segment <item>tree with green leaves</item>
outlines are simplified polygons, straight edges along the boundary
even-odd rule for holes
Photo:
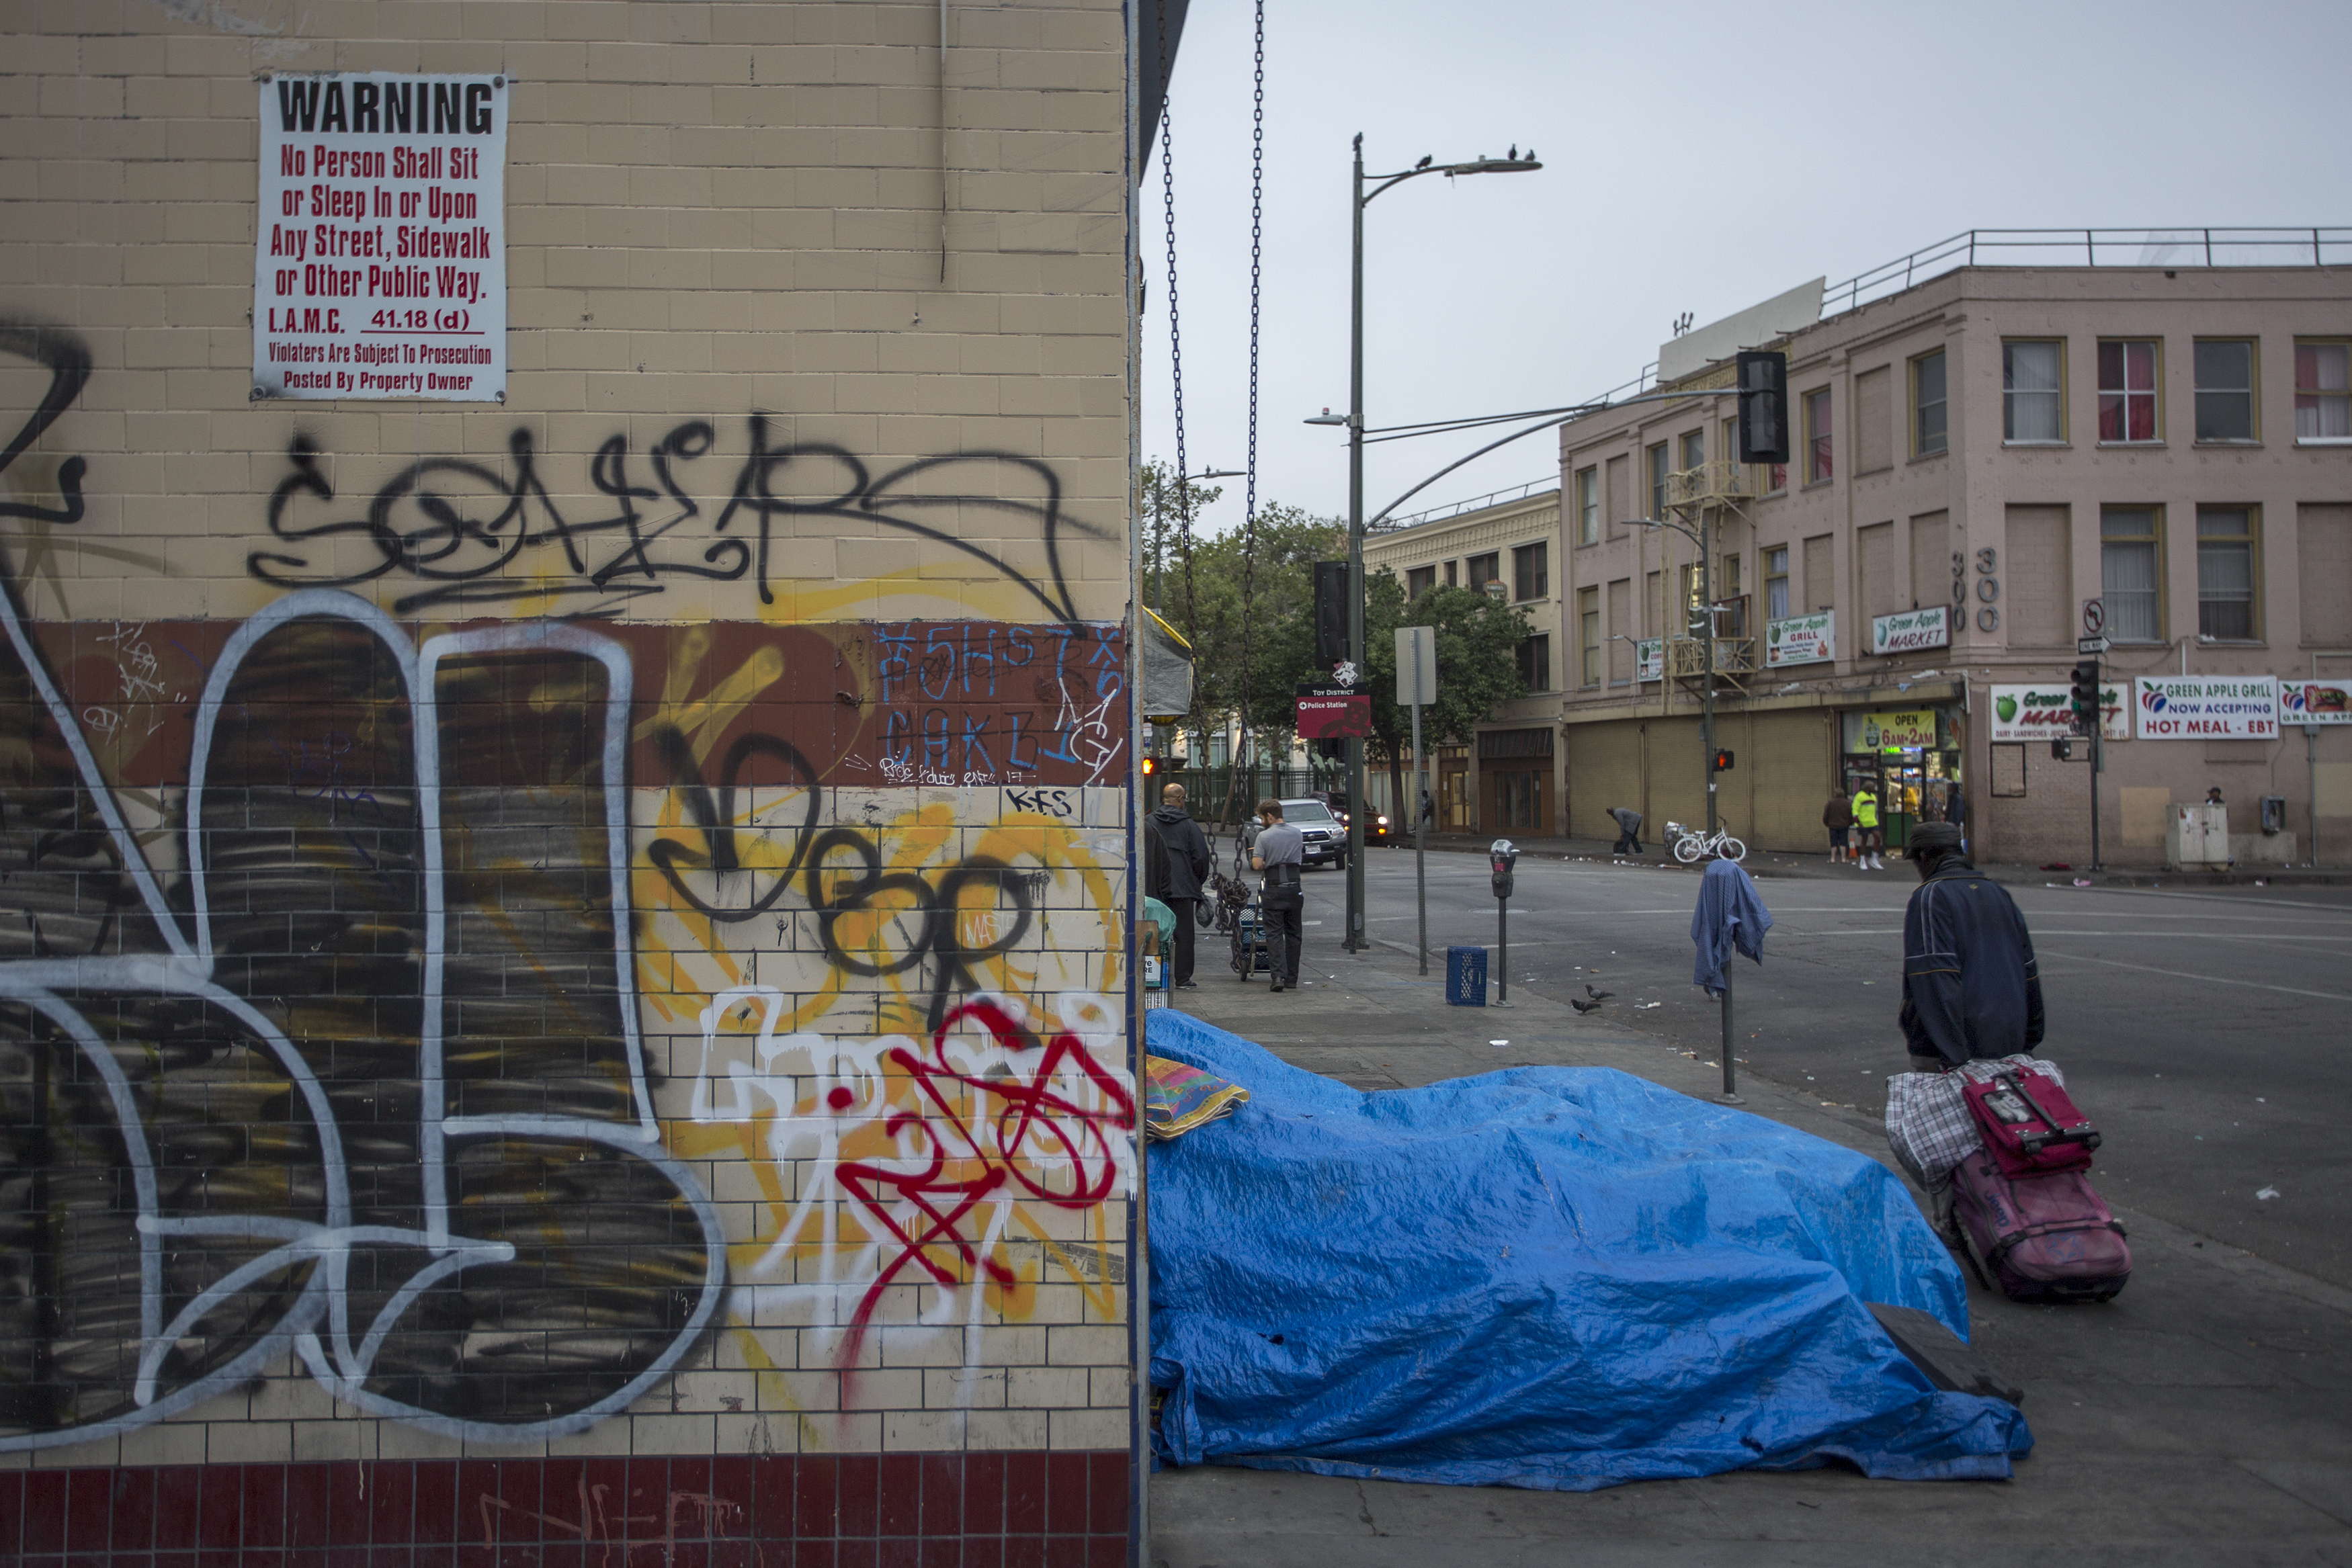
[[[1241,527],[1195,539],[1188,570],[1173,545],[1147,533],[1147,591],[1159,581],[1160,614],[1193,640],[1195,721],[1202,729],[1211,718],[1239,719],[1258,757],[1285,757],[1296,728],[1296,688],[1331,677],[1314,657],[1313,564],[1346,556],[1345,521],[1270,503],[1257,514],[1255,534]],[[1401,624],[1433,626],[1438,632],[1439,697],[1423,710],[1423,744],[1464,744],[1498,705],[1524,694],[1514,652],[1529,632],[1527,613],[1477,592],[1451,587],[1431,589],[1408,606],[1402,582],[1384,569],[1367,577],[1366,658],[1358,686],[1370,695],[1373,735],[1366,741],[1369,758],[1388,761],[1395,800],[1403,804],[1402,757],[1410,743],[1410,715],[1395,700],[1394,629]],[[1171,531],[1180,502],[1171,470],[1157,461],[1146,466],[1145,505],[1161,494]],[[1195,516],[1202,498],[1218,492],[1191,486]]]
[[[1401,625],[1435,628],[1438,688],[1435,701],[1423,705],[1423,745],[1469,744],[1476,727],[1505,702],[1525,695],[1526,685],[1517,667],[1516,649],[1530,634],[1528,612],[1481,592],[1449,585],[1433,586],[1408,603],[1403,584],[1385,568],[1367,579],[1365,688],[1371,693],[1372,739],[1367,752],[1388,762],[1395,812],[1408,822],[1414,821],[1419,803],[1406,795],[1402,765],[1412,737],[1410,709],[1397,703],[1395,631]]]

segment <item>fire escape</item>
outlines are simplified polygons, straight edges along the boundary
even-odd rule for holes
[[[1694,577],[1689,589],[1671,589],[1687,604],[1687,634],[1667,639],[1663,649],[1664,675],[1694,694],[1703,693],[1706,678],[1706,646],[1698,615],[1708,612],[1714,619],[1714,674],[1720,685],[1744,695],[1758,670],[1756,643],[1749,623],[1750,600],[1742,584],[1709,582],[1714,600],[1703,612],[1696,601],[1698,579]],[[1731,520],[1749,521],[1748,469],[1744,465],[1717,459],[1666,475],[1667,509],[1703,538],[1711,538],[1716,569],[1720,571]]]

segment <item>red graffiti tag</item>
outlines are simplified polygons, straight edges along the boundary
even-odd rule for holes
[[[1133,1100],[1072,1033],[1057,1033],[1045,1044],[1032,1076],[1024,1080],[976,1078],[958,1071],[944,1058],[946,1036],[965,1017],[979,1019],[996,1044],[1019,1051],[1039,1050],[1037,1040],[996,1004],[982,1001],[958,1006],[934,1032],[927,1056],[896,1048],[888,1059],[916,1080],[929,1105],[928,1112],[898,1112],[885,1124],[891,1137],[914,1127],[930,1143],[929,1161],[920,1171],[895,1170],[859,1160],[837,1166],[838,1180],[899,1246],[858,1303],[839,1356],[845,1380],[884,1290],[911,1264],[944,1286],[958,1284],[957,1272],[925,1249],[948,1249],[968,1268],[983,1269],[1000,1286],[1013,1283],[1013,1273],[998,1261],[981,1259],[961,1223],[983,1200],[1011,1183],[1031,1199],[1072,1210],[1089,1207],[1109,1197],[1118,1176],[1112,1138],[1133,1121]],[[1050,1088],[1064,1062],[1074,1061],[1106,1106],[1090,1110]],[[1072,1174],[1066,1191],[1050,1188],[1026,1167],[1066,1159]],[[969,1127],[950,1086],[970,1090],[976,1106],[989,1109]],[[967,1180],[945,1179],[949,1160],[982,1166]],[[910,1205],[920,1218],[904,1224],[892,1210]]]

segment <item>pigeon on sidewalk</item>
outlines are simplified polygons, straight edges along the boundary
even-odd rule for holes
[[[1613,993],[1600,991],[1588,983],[1584,986],[1588,996],[1595,1004],[1605,1000],[1612,997]]]
[[[1599,1009],[1601,1004],[1599,1000],[1588,1001],[1582,998],[1571,997],[1569,1001],[1578,1013],[1584,1014]]]

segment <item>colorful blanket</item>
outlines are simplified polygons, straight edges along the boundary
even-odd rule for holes
[[[1150,1141],[1171,1140],[1208,1122],[1231,1113],[1250,1097],[1248,1090],[1184,1063],[1156,1056],[1147,1056],[1146,1132]]]

